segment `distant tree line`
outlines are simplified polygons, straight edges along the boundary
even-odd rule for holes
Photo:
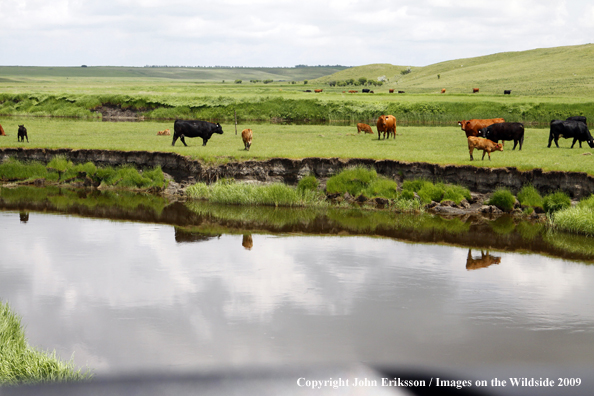
[[[333,80],[328,82],[328,86],[350,86],[348,85],[357,86],[381,86],[385,83],[382,81],[378,81],[371,79],[368,80],[366,77],[361,77],[357,79],[350,78],[346,80],[338,81]]]

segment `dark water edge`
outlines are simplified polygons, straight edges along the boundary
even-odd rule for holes
[[[533,253],[594,264],[594,244],[592,238],[553,231],[546,224],[536,223],[505,215],[495,218],[472,216],[448,218],[429,214],[401,214],[385,210],[297,208],[278,208],[258,206],[213,205],[202,201],[171,202],[160,196],[122,191],[100,191],[92,189],[75,189],[54,187],[38,188],[29,186],[13,188],[0,187],[0,210],[19,212],[21,222],[29,221],[30,212],[55,213],[102,219],[174,225],[176,242],[196,242],[223,234],[250,234],[254,233],[363,236],[382,237],[415,243],[442,244],[466,247],[470,249]]]

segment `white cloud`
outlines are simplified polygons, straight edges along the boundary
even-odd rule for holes
[[[2,64],[45,65],[125,65],[166,64],[270,66],[292,66],[296,64],[335,64],[356,65],[380,62],[404,65],[423,65],[456,58],[477,56],[497,52],[586,43],[594,34],[594,7],[584,0],[552,1],[531,1],[503,0],[499,2],[485,1],[434,0],[314,1],[235,0],[194,2],[183,0],[108,0],[101,2],[86,0],[0,0],[0,43],[3,49]]]

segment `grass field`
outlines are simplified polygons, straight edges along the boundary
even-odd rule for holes
[[[504,53],[475,58],[453,60],[423,67],[412,67],[409,74],[400,74],[407,67],[383,64],[363,66],[345,69],[340,67],[268,68],[155,68],[97,67],[82,68],[0,67],[0,115],[62,116],[84,118],[101,118],[94,110],[103,105],[133,110],[150,119],[192,118],[231,121],[236,111],[240,120],[267,120],[271,119],[329,121],[343,120],[352,122],[372,119],[382,114],[393,114],[401,121],[418,125],[437,124],[451,124],[461,119],[502,117],[509,121],[525,122],[543,126],[553,119],[562,119],[572,115],[583,115],[594,121],[594,44]],[[370,87],[376,94],[361,94],[362,86],[330,87],[328,81],[363,77],[373,80],[384,75],[388,80],[382,87]],[[274,84],[250,83],[250,79],[264,80],[273,78]],[[388,89],[405,90],[405,94],[389,94]],[[323,89],[322,93],[305,93],[306,89]],[[512,95],[502,95],[505,89],[512,89]],[[479,93],[471,94],[473,87],[481,88]],[[442,88],[446,88],[446,94],[440,94]],[[354,89],[360,93],[349,94]]]
[[[173,130],[173,121],[123,122],[119,123],[30,117],[32,118],[0,118],[0,122],[9,136],[0,137],[0,147],[97,149],[158,151],[175,152],[208,162],[225,162],[233,160],[264,159],[275,157],[299,158],[318,157],[367,158],[497,167],[510,166],[522,169],[541,168],[548,170],[579,171],[594,174],[594,155],[587,155],[593,151],[585,143],[582,148],[569,149],[571,140],[560,140],[560,148],[547,148],[549,129],[526,128],[523,150],[512,151],[510,142],[506,143],[504,151],[492,153],[492,161],[470,161],[465,134],[457,126],[447,127],[398,127],[396,139],[378,141],[377,135],[357,134],[356,126],[286,125],[243,123],[238,125],[238,135],[235,135],[233,124],[222,124],[224,135],[214,135],[203,148],[201,139],[187,139],[188,147],[184,147],[179,141],[172,147],[172,136],[156,136],[157,131],[167,128]],[[245,151],[240,134],[243,128],[251,128],[255,132],[251,151]],[[23,124],[27,127],[30,143],[17,143],[17,124]]]

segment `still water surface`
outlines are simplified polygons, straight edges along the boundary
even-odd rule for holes
[[[43,349],[55,349],[63,359],[74,353],[75,364],[89,367],[99,374],[156,370],[160,371],[302,363],[379,363],[452,367],[538,365],[591,367],[594,362],[594,265],[537,255],[491,251],[481,262],[481,251],[458,247],[404,242],[392,239],[354,236],[267,235],[263,234],[194,238],[193,242],[177,242],[173,226],[91,219],[55,214],[32,213],[25,219],[16,212],[0,212],[0,298],[22,317],[29,343]]]

